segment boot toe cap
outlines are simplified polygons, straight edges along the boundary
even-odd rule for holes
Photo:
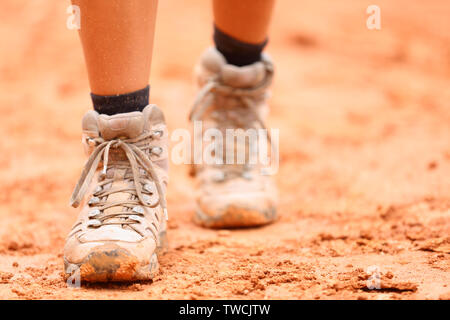
[[[276,204],[274,199],[264,192],[237,192],[215,195],[207,195],[199,198],[197,211],[195,217],[195,221],[201,225],[208,227],[219,228],[246,227],[258,226],[270,223],[276,219]]]

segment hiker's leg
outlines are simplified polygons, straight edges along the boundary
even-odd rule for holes
[[[143,95],[147,94],[148,101],[148,84],[150,71],[157,5],[158,0],[72,0],[72,4],[80,6],[81,21],[80,35],[84,51],[91,89],[95,105],[97,96],[98,103],[95,107],[100,113],[113,113],[134,111],[127,108],[127,101],[137,101],[145,105],[136,107],[136,109],[144,107],[147,103],[142,102]],[[102,101],[101,96],[113,96],[134,93],[138,91],[135,95],[124,99],[120,110],[113,110],[114,106],[102,106],[106,102]]]
[[[240,66],[254,63],[260,59],[260,55],[267,41],[269,27],[275,0],[213,0],[215,31],[214,39],[217,49],[225,56],[229,63]]]

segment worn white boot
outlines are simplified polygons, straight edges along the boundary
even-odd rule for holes
[[[141,112],[133,112],[109,116],[90,111],[85,115],[82,122],[83,136],[83,145],[90,156],[72,196],[71,204],[76,207],[81,204],[83,196],[88,195],[76,222],[67,238],[64,253],[65,270],[67,276],[79,275],[82,281],[127,281],[151,279],[159,269],[157,254],[164,251],[167,246],[166,233],[166,224],[167,214],[165,196],[168,177],[167,172],[168,165],[167,130],[162,112],[156,105],[149,105]]]
[[[214,228],[241,227],[257,226],[269,223],[276,219],[276,189],[271,177],[263,173],[263,167],[259,164],[251,164],[248,160],[250,155],[256,151],[254,145],[249,146],[249,139],[228,145],[225,141],[226,129],[265,129],[263,122],[268,109],[266,101],[273,74],[273,66],[269,57],[263,54],[262,60],[251,65],[240,67],[228,64],[222,54],[216,48],[210,48],[204,53],[196,70],[196,75],[201,88],[191,114],[191,120],[195,123],[201,123],[204,132],[194,132],[194,143],[199,143],[205,131],[212,128],[220,130],[223,134],[224,142],[220,149],[224,153],[218,157],[223,159],[223,164],[217,163],[198,163],[193,166],[193,172],[196,178],[197,188],[197,208],[194,220],[201,225]],[[226,157],[240,151],[246,155],[245,163],[226,163]],[[194,152],[194,159],[201,159],[202,155]],[[208,143],[203,142],[203,147],[199,152],[208,148]]]

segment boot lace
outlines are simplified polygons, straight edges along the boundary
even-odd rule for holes
[[[161,132],[153,132],[145,133],[133,139],[115,139],[106,141],[101,137],[89,140],[96,146],[85,165],[84,169],[71,197],[70,204],[74,207],[78,207],[87,191],[100,162],[103,161],[103,169],[99,176],[99,182],[93,196],[88,202],[89,206],[94,207],[89,213],[89,227],[99,227],[103,225],[128,225],[140,223],[144,216],[144,207],[156,208],[159,204],[163,210],[166,220],[168,219],[166,202],[163,192],[162,184],[157,175],[154,165],[145,151],[153,149],[146,140],[161,135]],[[121,149],[124,153],[128,161],[113,165],[115,169],[127,169],[131,168],[131,174],[125,175],[123,179],[128,179],[133,181],[133,187],[124,187],[105,190],[105,186],[113,183],[114,178],[107,178],[109,156],[111,149]],[[130,200],[122,201],[104,201],[102,200],[110,194],[126,192],[133,195]],[[102,211],[114,207],[120,207],[125,208],[120,212],[107,214]],[[151,181],[146,180],[146,176],[151,177]],[[143,178],[141,168],[144,170],[145,175]]]

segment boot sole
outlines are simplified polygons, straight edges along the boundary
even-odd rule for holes
[[[168,250],[168,241],[166,231],[161,231],[159,237],[159,243],[149,262],[142,265],[137,258],[124,249],[114,244],[94,248],[83,262],[78,264],[71,263],[64,258],[65,277],[69,285],[84,282],[125,282],[150,280],[159,273],[159,265],[158,258],[165,254]]]
[[[198,207],[194,216],[194,222],[204,227],[211,228],[237,228],[256,227],[272,223],[277,219],[276,207],[272,207],[262,211],[232,206],[229,206],[223,213],[216,215],[209,215],[205,213]]]

